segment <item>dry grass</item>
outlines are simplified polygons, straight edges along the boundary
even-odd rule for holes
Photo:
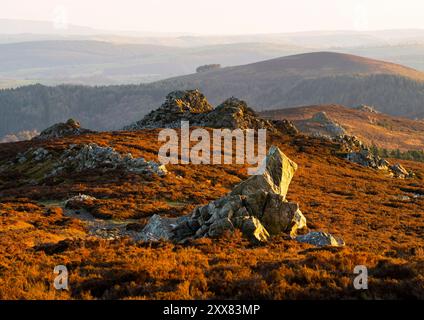
[[[154,213],[172,216],[186,214],[199,204],[204,204],[225,194],[239,181],[246,178],[246,166],[169,165],[170,174],[164,178],[140,176],[121,172],[108,173],[92,172],[65,175],[36,186],[30,186],[22,181],[28,178],[28,172],[10,172],[0,176],[0,299],[196,299],[219,298],[256,299],[359,299],[424,298],[424,209],[424,197],[412,198],[413,193],[424,193],[424,163],[402,162],[417,173],[417,178],[404,180],[388,178],[381,173],[347,162],[336,157],[338,146],[317,138],[270,136],[268,144],[276,144],[300,166],[288,194],[289,200],[299,202],[310,229],[328,231],[344,239],[348,246],[341,249],[316,249],[310,245],[297,243],[284,236],[273,238],[266,246],[252,246],[237,233],[218,240],[202,239],[182,245],[167,243],[136,243],[128,239],[109,241],[90,237],[82,222],[63,216],[61,210],[42,205],[46,201],[59,201],[79,193],[84,193],[97,197],[90,210],[99,217],[121,219],[136,218],[143,222]],[[42,146],[50,150],[60,151],[70,144],[92,142],[113,146],[119,151],[155,160],[158,149],[156,130],[135,133],[121,132],[89,135],[45,142],[25,142],[0,145],[1,162],[14,158],[17,153],[31,146]],[[56,291],[53,287],[53,267],[59,264],[67,265],[70,272],[70,291]],[[353,289],[353,267],[360,264],[367,265],[370,275],[369,290],[359,291]],[[410,200],[401,200],[402,195],[410,195]]]

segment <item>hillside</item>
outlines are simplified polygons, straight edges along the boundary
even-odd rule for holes
[[[333,120],[340,124],[346,130],[347,134],[356,136],[366,144],[388,149],[399,149],[403,151],[410,150],[424,150],[424,122],[398,117],[391,116],[381,113],[377,113],[366,109],[354,108],[356,109],[349,108],[339,105],[320,105],[318,106],[310,106],[268,111],[262,112],[261,115],[266,118],[276,120],[287,119],[293,122],[299,130],[309,132],[313,125],[311,120],[314,115],[320,112],[324,112]]]
[[[96,169],[68,172],[45,178],[38,169],[46,169],[71,145],[85,145],[95,143],[101,146],[111,146],[121,153],[156,161],[159,147],[157,141],[158,130],[143,130],[134,132],[106,132],[51,140],[0,144],[0,166],[13,160],[15,165],[0,173],[0,250],[1,254],[0,299],[285,299],[423,299],[423,246],[424,164],[412,162],[401,162],[417,175],[409,179],[394,179],[376,170],[359,166],[335,156],[341,146],[320,138],[272,135],[268,141],[269,145],[276,145],[299,166],[290,186],[287,200],[299,203],[311,231],[329,231],[345,240],[345,247],[317,247],[295,241],[285,234],[273,237],[267,244],[253,245],[237,232],[218,239],[204,238],[177,244],[170,242],[140,242],[127,237],[117,237],[113,231],[137,232],[153,214],[171,217],[179,217],[202,205],[227,194],[237,183],[247,178],[245,165],[167,165],[168,174],[164,177],[126,172],[121,170],[103,171]],[[59,261],[70,267],[70,290],[56,291],[51,284],[53,268]],[[355,265],[367,265],[369,276],[369,290],[355,290],[352,285]],[[86,202],[87,215],[84,208],[72,210],[65,208],[65,200],[83,193],[97,199]],[[46,149],[51,156],[35,159],[37,166],[14,161],[29,150]]]
[[[319,52],[285,57],[242,66],[222,68],[217,70],[168,79],[150,84],[96,87],[68,86],[47,87],[39,85],[0,91],[0,135],[35,129],[40,130],[57,122],[62,122],[71,117],[80,119],[82,125],[87,128],[96,130],[117,129],[134,121],[160,105],[168,93],[175,90],[199,88],[213,104],[217,105],[232,96],[240,97],[257,110],[278,109],[302,105],[331,104],[341,104],[352,107],[362,104],[373,105],[384,113],[412,118],[423,118],[424,84],[424,74],[415,70],[398,65],[349,55],[326,52]]]

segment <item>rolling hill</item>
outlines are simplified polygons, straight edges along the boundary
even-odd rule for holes
[[[168,93],[175,90],[199,88],[213,104],[217,104],[232,96],[245,100],[256,110],[279,109],[303,105],[338,104],[354,107],[361,104],[372,105],[384,113],[412,118],[424,118],[424,74],[416,70],[399,65],[345,54],[326,52],[317,52],[290,56],[234,67],[229,67],[173,78],[148,84],[93,87],[63,85],[55,87],[49,87],[38,85],[0,91],[0,135],[34,129],[40,130],[56,122],[64,121],[70,117],[78,118],[83,126],[92,129],[117,129],[138,119],[161,104]]]
[[[150,44],[115,43],[114,42],[83,40],[52,40],[48,41],[28,41],[17,43],[0,44],[0,79],[15,79],[10,82],[10,88],[24,81],[30,81],[47,85],[69,84],[98,85],[129,84],[151,82],[171,77],[189,74],[194,72],[198,66],[211,63],[217,63],[226,66],[245,64],[291,54],[305,52],[306,48],[283,44],[249,43],[227,44],[185,48],[170,46]]]

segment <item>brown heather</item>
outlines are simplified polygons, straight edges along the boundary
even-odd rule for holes
[[[291,240],[284,235],[274,238],[266,245],[253,246],[237,232],[220,239],[201,239],[184,244],[160,243],[137,243],[129,239],[107,241],[90,236],[81,221],[65,217],[61,209],[51,203],[63,200],[79,193],[85,193],[98,198],[89,209],[97,217],[118,219],[137,218],[143,224],[154,213],[172,216],[186,214],[196,206],[204,204],[225,194],[238,182],[247,177],[246,166],[184,165],[168,165],[169,175],[162,178],[154,176],[150,177],[118,172],[104,174],[92,171],[78,174],[68,174],[46,180],[42,185],[32,186],[22,183],[28,172],[2,173],[0,177],[0,299],[220,299],[424,299],[424,197],[413,198],[413,193],[424,194],[424,163],[402,161],[403,165],[416,173],[416,178],[403,180],[388,178],[382,173],[350,163],[337,157],[338,145],[317,138],[272,136],[268,138],[268,145],[275,144],[300,165],[289,190],[288,200],[297,201],[308,222],[309,229],[327,231],[344,239],[347,245],[343,248],[317,248]],[[70,144],[94,142],[100,145],[110,145],[120,152],[130,152],[135,156],[142,156],[149,160],[157,160],[158,146],[156,129],[136,132],[120,132],[93,134],[56,140],[0,144],[0,164],[28,148],[41,146],[59,152]],[[56,291],[53,286],[53,268],[60,263],[66,265],[70,273],[70,291]],[[369,290],[358,291],[353,288],[353,270],[356,265],[367,265],[369,272]],[[407,194],[410,200],[401,200]]]

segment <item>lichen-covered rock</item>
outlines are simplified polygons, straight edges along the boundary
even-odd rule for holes
[[[291,181],[297,168],[297,164],[291,160],[276,146],[271,146],[265,160],[265,165],[266,165],[264,173],[260,175],[254,175],[237,185],[231,192],[232,195],[247,195],[256,193],[258,191],[269,192],[281,195],[285,199]]]
[[[276,235],[285,232],[294,237],[297,230],[306,227],[306,219],[302,214],[297,203],[292,203],[285,200],[289,184],[296,169],[297,165],[287,157],[276,147],[271,147],[269,151],[265,162],[266,166],[265,171],[262,175],[251,177],[237,185],[231,193],[204,206],[198,207],[189,215],[172,221],[165,219],[166,223],[158,224],[157,217],[148,222],[143,234],[154,228],[164,226],[168,235],[170,224],[176,223],[169,238],[175,241],[183,241],[189,238],[212,237],[219,237],[226,233],[239,229],[249,239],[253,242],[264,242],[272,235]]]
[[[339,240],[330,234],[323,232],[311,232],[305,235],[300,235],[296,237],[297,241],[321,247],[324,246],[331,246],[336,247],[343,246],[345,245],[343,240]]]
[[[323,111],[317,113],[312,117],[311,121],[316,122],[323,126],[324,130],[328,132],[331,136],[342,136],[346,134],[346,132],[344,128],[338,123],[332,119]]]
[[[173,236],[173,229],[176,223],[176,219],[170,218],[163,218],[156,214],[150,218],[148,223],[141,232],[140,236],[142,240],[147,241],[170,240]]]
[[[66,123],[58,123],[44,130],[37,136],[32,139],[37,140],[44,140],[63,137],[68,136],[85,134],[86,133],[91,133],[95,132],[81,127],[80,123],[73,119],[69,119]]]
[[[270,121],[262,119],[243,101],[233,97],[228,99],[214,109],[208,102],[203,94],[197,90],[189,90],[185,91],[177,91],[169,93],[162,106],[146,115],[142,120],[123,128],[123,130],[135,130],[153,128],[177,128],[181,126],[181,121],[189,121],[190,125],[196,126],[216,128],[245,129],[268,129],[273,131],[277,130]]]
[[[62,155],[59,161],[55,166],[54,170],[50,174],[51,177],[67,170],[71,170],[74,172],[81,172],[85,170],[98,169],[105,171],[120,169],[130,172],[145,174],[158,174],[160,177],[168,173],[165,166],[152,161],[147,161],[143,158],[133,158],[131,154],[123,156],[111,147],[102,147],[94,143],[79,145],[71,145]]]

